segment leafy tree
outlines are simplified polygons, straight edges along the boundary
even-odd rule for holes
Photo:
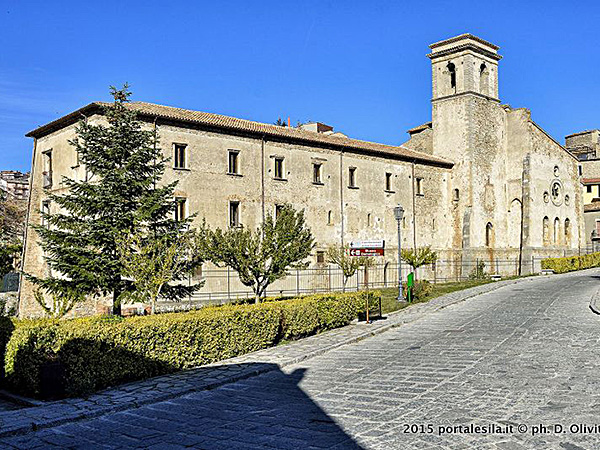
[[[424,247],[420,247],[416,249],[403,249],[401,252],[401,259],[407,262],[413,269],[416,279],[417,273],[417,269],[424,265],[431,264],[436,262],[438,257],[436,252],[432,251],[428,245]]]
[[[152,315],[156,312],[156,302],[168,283],[177,279],[179,274],[186,272],[193,266],[192,259],[201,255],[201,251],[197,247],[198,242],[193,231],[185,231],[174,236],[139,233],[124,236],[119,246],[120,259],[123,266],[123,274],[131,279],[135,290],[129,293],[128,299],[145,303],[150,299]]]
[[[10,199],[7,193],[0,191],[0,284],[4,276],[9,273],[16,270],[16,262],[22,248],[22,242],[26,212],[26,202]]]
[[[127,106],[131,94],[126,84],[122,89],[110,88],[114,102],[105,108],[104,113],[108,125],[96,124],[83,120],[77,125],[77,137],[70,142],[77,152],[89,175],[84,181],[63,177],[62,184],[66,189],[65,193],[50,193],[48,197],[59,212],[42,215],[47,226],[33,226],[40,238],[41,245],[52,273],[57,274],[44,278],[28,275],[29,279],[49,294],[68,294],[75,291],[89,295],[108,295],[112,297],[114,314],[120,313],[121,296],[132,289],[131,282],[123,278],[124,268],[120,256],[118,243],[124,233],[135,233],[138,227],[144,226],[156,233],[173,235],[185,228],[189,223],[176,221],[172,218],[175,205],[173,194],[176,183],[158,186],[168,161],[159,147],[156,131],[145,130],[142,123],[136,119],[136,113]],[[181,297],[197,287],[180,286],[169,293],[175,298]]]
[[[0,191],[0,243],[12,243],[21,242],[24,230],[26,213],[27,202],[21,200],[17,200],[9,198],[7,193]]]
[[[474,280],[480,280],[489,279],[490,275],[486,272],[485,268],[486,266],[485,262],[481,260],[477,260],[475,267],[472,270],[469,275],[469,279]]]
[[[274,125],[280,126],[283,127],[287,127],[287,123],[279,117],[275,123],[274,121]]]
[[[328,247],[326,255],[328,262],[335,264],[342,270],[343,276],[343,292],[345,290],[348,279],[354,275],[360,267],[368,268],[374,264],[373,258],[363,256],[359,257],[351,256],[349,246],[333,245]]]
[[[269,214],[262,225],[253,231],[242,228],[232,228],[224,231],[218,228],[213,231],[204,226],[200,234],[202,242],[201,247],[206,249],[206,258],[219,266],[229,266],[237,272],[242,283],[252,289],[255,295],[255,302],[258,303],[269,285],[275,281],[286,276],[286,272],[289,267],[296,266],[309,256],[314,245],[314,241],[311,231],[305,225],[304,211],[296,211],[289,205],[283,205],[275,219]]]
[[[0,286],[1,286],[3,277],[9,273],[14,271],[18,268],[15,267],[15,261],[17,257],[21,250],[22,246],[18,244],[0,243]]]

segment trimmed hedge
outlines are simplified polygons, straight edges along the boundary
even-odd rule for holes
[[[345,325],[355,318],[365,302],[366,293],[350,293],[307,296],[301,298],[248,305],[209,307],[192,312],[164,314],[126,318],[96,317],[65,320],[48,320],[20,321],[6,345],[5,364],[6,380],[11,388],[27,395],[39,397],[59,397],[81,395],[119,383],[145,378],[211,363],[275,345],[283,340],[296,339]],[[372,291],[371,297],[379,294]]]
[[[579,256],[543,259],[541,263],[542,269],[550,269],[557,273],[564,273],[572,271],[596,267],[600,267],[600,252],[588,254]]]

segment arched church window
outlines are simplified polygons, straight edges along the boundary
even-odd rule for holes
[[[459,189],[454,189],[454,195],[453,200],[456,202],[458,202],[460,197],[460,193]]]
[[[549,219],[546,215],[543,220],[543,241],[544,245],[547,245],[549,242]]]
[[[560,239],[559,232],[560,234],[560,220],[557,218],[555,218],[554,223],[553,243],[556,244],[558,244]]]
[[[488,95],[488,79],[489,75],[486,64],[482,63],[480,67],[480,93],[485,94],[483,95]]]
[[[456,69],[455,65],[451,62],[447,64],[447,69],[449,73],[450,79],[450,86],[453,92],[456,92]]]
[[[492,224],[488,222],[486,226],[485,245],[488,247],[492,246],[493,238],[493,226]]]
[[[566,245],[570,245],[571,237],[570,220],[567,218],[564,223],[564,229],[565,243]]]

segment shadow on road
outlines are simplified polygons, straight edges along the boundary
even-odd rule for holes
[[[178,443],[182,433],[189,440],[185,444],[204,449],[235,449],[275,448],[292,449],[319,448],[362,449],[359,445],[300,388],[299,384],[305,373],[305,369],[298,369],[290,374],[283,373],[275,364],[252,364],[254,369],[272,369],[267,373],[223,386],[214,390],[200,392],[153,405],[132,410],[125,414],[131,418],[132,424],[144,420],[144,428],[163,430],[159,443]],[[104,418],[122,423],[123,413],[112,418],[108,416]],[[177,422],[176,426],[161,429],[169,422]]]
[[[85,420],[75,420],[63,425],[46,428],[42,425],[39,431],[20,436],[0,438],[0,445],[15,445],[19,448],[29,448],[38,445],[44,448],[154,448],[235,449],[306,449],[310,448],[363,449],[317,404],[299,386],[307,369],[298,369],[289,374],[285,373],[276,364],[250,363],[236,366],[246,373],[263,373],[209,390],[202,390],[171,399],[136,407],[134,402],[126,401],[131,408]],[[187,383],[202,389],[207,377],[223,376],[227,365],[198,368],[176,374],[178,378],[185,377]],[[51,402],[45,406],[31,408],[32,413],[44,415],[44,409],[61,407]],[[168,384],[168,376],[152,379],[153,385]],[[124,397],[132,395],[131,384],[126,386],[129,392],[123,392]],[[152,394],[152,388],[143,388],[145,395]],[[68,410],[68,404],[78,399],[63,400]],[[115,388],[111,394],[118,394],[120,388]],[[11,421],[5,414],[2,419]]]

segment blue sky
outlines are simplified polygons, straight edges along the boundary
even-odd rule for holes
[[[323,121],[352,137],[397,145],[407,140],[406,130],[430,119],[430,61],[425,57],[430,43],[465,32],[473,33],[500,46],[500,96],[503,103],[530,108],[534,119],[561,143],[566,134],[599,127],[600,73],[599,42],[600,2],[572,1],[388,1],[227,1],[54,1],[0,0],[0,169],[29,170],[32,142],[24,133],[95,100],[108,100],[108,86],[130,82],[135,99],[267,122],[289,116],[293,122],[311,120]]]

